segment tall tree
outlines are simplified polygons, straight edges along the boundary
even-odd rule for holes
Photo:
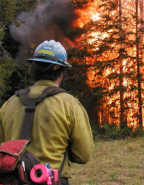
[[[122,67],[123,55],[124,49],[122,49],[123,39],[124,39],[123,36],[124,35],[122,27],[122,4],[121,0],[119,0],[119,25],[120,41],[120,46],[121,44],[119,52],[120,69],[119,81],[120,83],[120,126],[123,127],[125,126],[122,124],[126,124],[124,120],[124,101],[123,94],[124,96],[123,92],[124,94],[123,89],[123,65]]]
[[[137,0],[136,0],[135,4],[136,2],[136,52],[137,68],[137,76],[138,92],[138,96],[139,112],[139,123],[142,128],[143,119],[142,121],[142,98],[141,94],[142,96],[141,85],[141,79],[140,68],[141,64],[140,55],[140,47],[141,35],[140,31],[138,27],[139,23],[139,1]],[[142,6],[142,7],[141,7],[143,11],[143,6],[142,2],[142,0],[140,5]]]
[[[81,48],[85,50],[84,54],[89,53],[88,56],[84,55],[85,60],[81,58],[78,60],[85,61],[84,63],[89,65],[87,72],[87,83],[93,90],[93,94],[97,95],[101,93],[101,102],[99,102],[99,110],[98,114],[100,125],[104,122],[108,122],[111,124],[117,124],[122,126],[127,125],[131,127],[137,125],[138,119],[137,115],[139,111],[137,105],[138,107],[137,88],[136,84],[137,76],[134,74],[137,74],[137,67],[135,51],[136,47],[135,30],[135,7],[128,6],[124,6],[123,3],[128,3],[121,0],[113,1],[115,0],[104,0],[99,2],[99,7],[94,0],[95,4],[89,3],[88,6],[93,5],[97,6],[97,13],[94,11],[95,19],[88,22],[82,19],[80,26],[84,29],[84,33],[81,37]],[[91,10],[90,15],[92,15],[92,8],[87,8],[87,10],[85,5],[84,9],[89,17],[88,10]],[[83,11],[81,7],[80,12]],[[86,26],[81,26],[84,24]]]

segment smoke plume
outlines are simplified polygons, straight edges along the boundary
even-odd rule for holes
[[[37,7],[29,12],[23,12],[16,18],[15,23],[13,23],[10,27],[10,31],[13,38],[21,44],[21,46],[19,56],[26,55],[28,54],[28,48],[34,48],[41,42],[45,40],[49,40],[53,39],[61,42],[66,48],[73,44],[73,43],[67,36],[71,28],[71,24],[75,16],[73,11],[72,0],[43,0],[38,3]]]

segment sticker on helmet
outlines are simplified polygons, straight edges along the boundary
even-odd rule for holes
[[[55,53],[53,51],[42,49],[40,49],[40,51],[39,49],[37,53],[39,54],[43,54],[46,55],[47,54],[51,56],[55,56]]]

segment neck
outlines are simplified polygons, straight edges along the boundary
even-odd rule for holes
[[[55,81],[55,82],[59,87],[63,79],[63,74],[61,74]]]

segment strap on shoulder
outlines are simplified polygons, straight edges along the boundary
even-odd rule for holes
[[[53,86],[49,86],[51,87],[46,88],[39,97],[33,98],[29,97],[29,88],[20,90],[15,92],[16,96],[18,96],[20,99],[22,103],[25,107],[25,114],[24,121],[23,121],[20,133],[20,139],[29,139],[31,138],[33,123],[34,114],[37,103],[38,104],[43,101],[46,97],[49,97],[55,95],[59,93],[66,92],[64,89],[57,87]]]

